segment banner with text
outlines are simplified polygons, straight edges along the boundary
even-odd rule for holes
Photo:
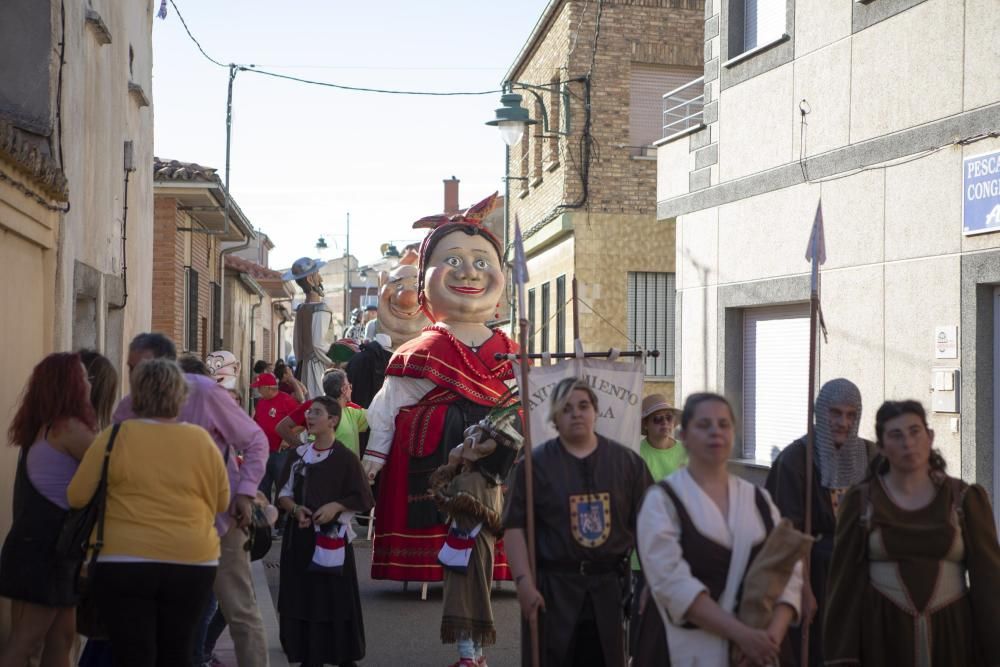
[[[551,393],[557,383],[563,379],[572,376],[584,378],[598,397],[598,416],[595,430],[600,434],[638,451],[640,439],[642,393],[645,367],[641,360],[624,362],[585,358],[565,360],[552,365],[532,366],[529,375],[529,391],[527,395],[522,394],[522,400],[527,401],[531,411],[531,432],[533,444],[538,445],[557,436],[556,430],[549,419]],[[520,366],[514,363],[514,368],[520,386]]]

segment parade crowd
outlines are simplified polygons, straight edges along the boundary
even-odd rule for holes
[[[352,541],[361,525],[373,520],[372,578],[444,583],[440,641],[456,644],[456,667],[486,667],[488,647],[498,641],[490,597],[496,580],[513,580],[522,614],[522,663],[556,667],[832,665],[1000,666],[1000,552],[990,501],[983,488],[948,475],[922,405],[912,400],[887,400],[874,413],[875,443],[859,438],[863,399],[855,383],[841,378],[823,384],[815,404],[809,535],[806,531],[806,437],[789,444],[775,460],[763,489],[729,472],[738,423],[725,396],[691,393],[677,410],[663,394],[649,394],[641,404],[641,443],[617,443],[596,431],[599,399],[585,378],[566,377],[550,391],[546,409],[558,437],[532,446],[531,478],[526,473],[522,419],[510,357],[518,348],[502,331],[487,327],[505,290],[502,245],[481,223],[491,199],[460,216],[420,221],[430,232],[413,258],[381,277],[376,321],[359,321],[332,347],[321,344],[330,322],[316,260],[301,258],[289,273],[306,295],[295,322],[295,365],[254,365],[252,405],[243,406],[235,389],[239,363],[229,351],[214,352],[204,360],[181,354],[163,334],[141,333],[128,347],[129,394],[115,406],[119,379],[110,361],[93,351],[54,353],[39,361],[28,381],[7,438],[19,451],[11,528],[0,555],[0,594],[13,600],[13,628],[0,656],[0,667],[68,667],[81,632],[88,637],[79,664],[121,667],[212,665],[214,642],[228,625],[240,667],[268,665],[268,648],[251,576],[251,562],[280,538],[280,585],[277,603],[282,648],[290,661],[308,667],[355,664],[366,656],[366,634]],[[808,631],[809,656],[801,663],[800,639]]]

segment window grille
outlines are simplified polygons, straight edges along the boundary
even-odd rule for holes
[[[549,339],[550,327],[550,290],[551,284],[547,282],[541,286],[541,297],[540,332],[541,340],[540,351],[543,353],[550,351]]]
[[[556,306],[557,310],[556,321],[556,353],[564,353],[566,350],[566,312],[567,308],[566,285],[566,275],[561,275],[556,280]]]
[[[529,334],[528,338],[529,344],[529,354],[534,354],[536,349],[536,335],[535,318],[536,292],[535,288],[528,291],[528,308],[525,316],[529,321]]]

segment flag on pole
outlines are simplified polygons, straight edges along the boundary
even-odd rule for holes
[[[524,250],[523,239],[518,217],[515,215],[514,254],[514,259],[512,269],[512,277],[516,285],[518,303],[522,313],[525,306],[524,293],[525,285],[529,278],[527,265]]]

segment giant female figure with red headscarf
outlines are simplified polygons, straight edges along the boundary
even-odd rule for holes
[[[436,558],[448,532],[429,491],[429,475],[447,460],[448,451],[464,439],[464,430],[484,417],[504,397],[513,374],[509,360],[495,361],[495,353],[509,354],[516,346],[501,330],[489,328],[484,322],[492,319],[505,288],[501,243],[481,222],[494,205],[496,194],[458,216],[424,218],[413,227],[432,227],[421,248],[418,285],[419,303],[433,324],[396,350],[387,367],[385,383],[367,411],[372,434],[362,463],[371,480],[384,467],[378,493],[372,561],[372,578],[402,581],[440,581],[444,574]],[[509,580],[509,573],[503,552],[498,549],[493,577]]]

